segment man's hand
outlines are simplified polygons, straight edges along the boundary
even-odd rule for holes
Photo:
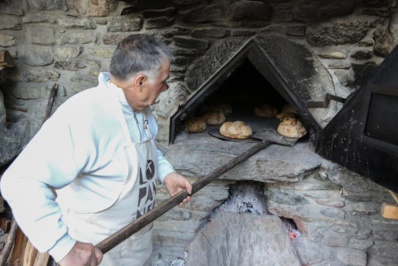
[[[88,243],[76,242],[75,246],[72,249],[58,264],[61,266],[95,266],[99,265],[102,260],[103,256],[102,252],[97,248],[93,245]]]
[[[180,174],[176,172],[173,172],[169,174],[164,178],[164,183],[170,195],[172,196],[186,188],[188,194],[192,194],[192,186],[189,181],[185,177]],[[191,196],[187,196],[179,205],[181,206],[191,200]]]

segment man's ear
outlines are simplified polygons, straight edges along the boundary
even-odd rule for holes
[[[139,74],[141,75],[137,75],[134,80],[134,84],[137,89],[138,87],[139,92],[141,92],[144,85],[144,83],[146,80],[147,79],[145,75],[143,74]]]

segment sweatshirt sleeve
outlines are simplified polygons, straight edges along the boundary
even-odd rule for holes
[[[86,163],[87,150],[82,145],[84,139],[74,139],[72,131],[66,115],[55,114],[45,123],[3,175],[1,179],[1,194],[11,207],[14,216],[20,228],[36,248],[41,252],[49,251],[56,261],[61,260],[72,248],[76,241],[69,236],[67,228],[62,219],[61,211],[56,201],[56,195],[54,191],[67,185],[73,181]]]
[[[157,150],[157,156],[159,171],[159,178],[162,183],[163,183],[164,178],[170,173],[175,171],[174,169],[167,159],[163,156],[162,152],[158,149]]]

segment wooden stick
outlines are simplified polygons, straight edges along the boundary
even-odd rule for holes
[[[48,119],[51,115],[53,104],[55,100],[56,94],[57,96],[58,84],[55,83],[52,88],[50,93],[48,101],[45,115],[43,119],[42,124]]]
[[[13,106],[15,107],[10,106],[12,107],[7,107],[8,110],[14,110],[23,112],[27,112],[29,110],[27,108],[17,107]]]
[[[143,228],[180,203],[188,196],[190,196],[186,190],[183,190],[163,202],[153,209],[105,239],[96,245],[104,254],[125,240],[129,237]],[[218,177],[236,166],[256,153],[269,145],[272,141],[267,140],[260,142],[242,154],[229,161],[228,163],[219,167],[215,170],[205,177],[192,184],[192,195],[210,183]],[[53,263],[53,259],[51,258],[50,262]]]
[[[0,266],[4,266],[6,263],[9,256],[14,245],[14,242],[17,234],[18,228],[18,226],[15,220],[16,219],[13,219],[11,224],[11,228],[6,240],[5,244],[0,254]]]
[[[185,189],[176,194],[153,209],[113,234],[96,245],[104,254],[144,227],[180,203],[189,195]],[[256,153],[269,145],[272,141],[262,141],[251,148],[247,151],[231,160],[226,164],[221,166],[212,172],[207,176],[199,180],[192,185],[192,195],[210,183],[218,177],[236,166],[241,162],[247,159]]]

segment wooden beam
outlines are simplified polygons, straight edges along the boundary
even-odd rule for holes
[[[47,253],[38,253],[36,257],[35,261],[33,265],[36,266],[48,265],[48,263],[50,259],[49,253],[45,252]]]
[[[383,204],[382,202],[381,213],[384,218],[390,219],[394,219],[398,220],[398,206],[397,204],[387,203],[384,202]]]

